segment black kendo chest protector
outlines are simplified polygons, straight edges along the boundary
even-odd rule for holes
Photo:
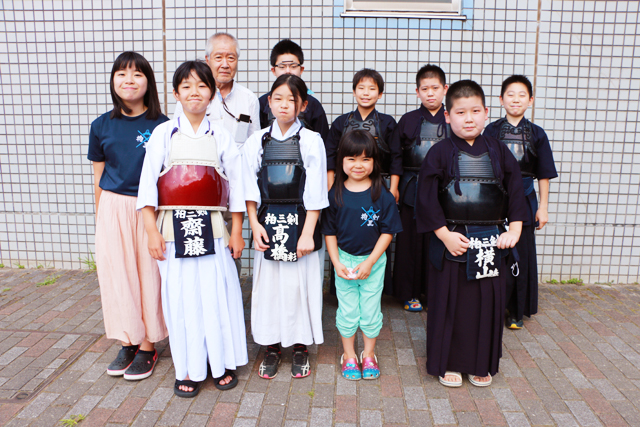
[[[477,225],[497,225],[504,224],[507,215],[508,203],[507,193],[501,182],[495,175],[488,152],[478,156],[474,156],[460,150],[458,157],[459,173],[459,185],[462,195],[457,195],[455,189],[455,177],[445,187],[440,189],[438,198],[444,212],[447,223],[452,224]]]
[[[449,125],[431,123],[422,117],[419,135],[415,138],[414,143],[409,147],[403,149],[403,169],[406,171],[413,171],[418,172],[427,153],[431,147],[441,140],[447,137],[450,133]]]
[[[498,122],[499,128],[499,135],[498,139],[504,143],[515,157],[519,165],[523,177],[535,177],[535,173],[537,166],[537,153],[533,141],[532,131],[530,122],[527,120],[524,121],[524,125],[520,127],[513,127],[504,117]]]
[[[300,151],[300,137],[299,132],[283,141],[272,138],[269,131],[263,138],[263,151],[261,167],[258,173],[258,184],[260,191],[262,204],[279,203],[302,203],[303,192],[306,179],[306,175]]]
[[[359,120],[355,118],[354,112],[350,113],[345,123],[342,135],[344,135],[353,130],[364,130],[370,133],[374,138],[378,147],[380,155],[380,163],[383,174],[389,174],[391,162],[391,154],[389,146],[383,138],[380,128],[380,122],[377,110],[372,113],[367,120]]]
[[[306,173],[300,149],[300,133],[301,127],[296,134],[282,141],[271,138],[271,130],[263,136],[263,151],[261,165],[258,175],[258,185],[261,196],[261,205],[258,214],[259,222],[264,225],[269,215],[279,216],[284,213],[288,218],[289,214],[297,215],[295,233],[290,237],[289,246],[294,253],[297,241],[301,234],[306,220],[306,212],[303,199],[306,180]],[[314,231],[314,251],[322,247],[320,228],[317,224]]]

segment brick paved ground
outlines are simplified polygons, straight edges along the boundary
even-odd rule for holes
[[[640,286],[541,286],[539,314],[525,322],[525,330],[505,331],[501,371],[490,388],[476,388],[466,382],[460,389],[446,389],[425,372],[425,314],[407,314],[392,300],[383,298],[384,326],[378,342],[378,356],[383,375],[379,380],[350,382],[339,377],[339,338],[333,322],[337,303],[334,297],[326,297],[324,313],[325,344],[310,348],[313,375],[303,380],[292,380],[288,373],[292,356],[286,350],[280,374],[270,382],[257,377],[259,347],[249,341],[250,364],[238,370],[240,385],[231,391],[218,392],[209,378],[196,400],[183,399],[173,396],[174,373],[166,341],[158,346],[162,354],[153,377],[137,383],[107,376],[104,370],[118,351],[118,344],[104,338],[96,274],[80,271],[1,269],[0,274],[0,424],[11,426],[61,426],[60,420],[82,413],[86,418],[79,426],[287,426],[424,426],[456,424],[464,426],[492,425],[505,426],[553,425],[568,426],[640,426]],[[247,320],[249,316],[250,279],[243,283]],[[47,279],[57,276],[56,284],[45,284]]]

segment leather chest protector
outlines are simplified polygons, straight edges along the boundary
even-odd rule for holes
[[[258,184],[261,195],[262,204],[283,203],[303,203],[303,195],[306,178],[306,172],[304,167],[300,150],[300,137],[299,132],[284,141],[279,141],[272,138],[269,131],[263,137],[263,151],[261,167],[258,173]]]
[[[259,222],[267,229],[267,216],[271,215],[275,218],[279,218],[281,214],[285,213],[284,217],[297,214],[296,228],[293,234],[287,238],[288,245],[294,254],[298,239],[302,233],[306,218],[306,211],[304,207],[303,197],[306,179],[306,174],[300,149],[300,132],[301,128],[295,135],[283,141],[273,139],[270,131],[263,135],[263,150],[261,167],[258,173],[258,185],[261,195],[261,204],[258,214]],[[320,249],[322,245],[322,238],[319,226],[314,228],[314,251]],[[275,241],[269,241],[270,246],[268,259],[285,261],[282,256],[272,258],[271,251],[283,249],[278,248]],[[296,259],[289,259],[290,262]]]
[[[421,120],[420,134],[415,139],[413,144],[409,147],[403,149],[403,169],[406,171],[413,171],[418,172],[429,149],[436,143],[445,138],[450,134],[449,125],[445,124],[438,124],[432,123],[423,118]]]
[[[537,165],[537,153],[534,146],[531,126],[528,120],[524,120],[524,125],[521,127],[513,127],[507,120],[503,118],[500,125],[499,140],[506,144],[508,148],[515,157],[519,165],[523,177],[535,177],[535,173]]]
[[[169,165],[160,175],[158,181],[158,210],[165,210],[183,209],[225,211],[228,203],[229,193],[229,183],[221,167],[217,151],[217,144],[212,133],[196,138],[192,138],[183,134],[178,130],[174,130],[171,140],[171,151],[169,157]]]
[[[438,197],[448,223],[452,224],[483,225],[503,224],[507,215],[508,201],[507,193],[499,179],[495,177],[490,158],[488,152],[476,157],[460,150],[458,160],[460,176],[459,184],[462,195],[457,195],[454,188],[455,178],[450,183],[440,190]]]
[[[380,128],[380,122],[377,110],[372,113],[367,120],[359,120],[355,118],[354,112],[349,114],[345,123],[342,136],[351,131],[360,129],[368,131],[375,139],[380,153],[380,164],[383,173],[388,174],[390,169],[391,161],[391,153],[388,144],[383,140]]]

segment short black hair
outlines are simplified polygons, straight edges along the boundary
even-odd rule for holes
[[[483,107],[486,107],[485,95],[483,90],[479,84],[472,80],[461,80],[454,83],[447,89],[445,105],[447,111],[450,111],[453,105],[454,101],[461,98],[480,97],[482,102]]]
[[[443,87],[446,85],[446,77],[445,73],[439,66],[432,64],[427,64],[421,68],[417,73],[416,78],[416,85],[419,89],[421,80],[427,78],[438,78]]]
[[[283,39],[274,46],[271,52],[270,61],[272,67],[276,67],[277,59],[281,55],[288,54],[292,54],[296,56],[301,66],[304,62],[304,55],[302,50],[300,46],[296,43],[289,39]]]
[[[271,88],[270,95],[279,87],[283,85],[287,85],[296,100],[300,99],[304,104],[308,99],[308,90],[306,85],[304,81],[299,77],[295,75],[287,74],[283,74],[278,77],[273,84]]]
[[[120,54],[114,62],[111,73],[110,82],[110,90],[114,108],[109,116],[112,118],[121,118],[123,112],[127,114],[131,114],[131,110],[127,107],[122,99],[116,94],[114,83],[114,77],[115,73],[121,70],[129,68],[134,68],[144,74],[147,80],[147,90],[142,101],[147,108],[146,117],[151,120],[156,120],[162,113],[154,73],[148,61],[141,55],[132,51],[127,51]]]
[[[364,79],[369,78],[373,80],[377,85],[380,93],[384,93],[384,81],[380,73],[375,70],[367,68],[363,68],[363,69],[359,71],[354,75],[353,80],[353,88],[354,92],[359,83]]]
[[[509,85],[516,83],[520,83],[526,86],[530,99],[533,95],[533,89],[531,81],[527,77],[523,75],[513,75],[504,80],[502,84],[500,97],[503,97]]]
[[[212,73],[211,69],[207,63],[201,60],[193,60],[191,61],[187,61],[180,65],[176,70],[173,77],[173,88],[176,93],[179,93],[179,87],[182,82],[190,77],[192,73],[195,73],[200,79],[203,82],[211,89],[212,93],[211,100],[215,94],[216,88],[215,80]]]

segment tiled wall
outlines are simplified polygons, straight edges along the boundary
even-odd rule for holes
[[[354,106],[350,86],[353,73],[364,66],[377,68],[385,77],[386,90],[379,109],[396,117],[417,106],[413,83],[416,70],[426,62],[440,63],[451,81],[470,77],[482,84],[488,94],[491,121],[503,115],[497,98],[503,78],[514,73],[527,73],[535,83],[536,104],[529,114],[550,136],[560,178],[551,182],[550,223],[537,235],[542,280],[580,278],[589,282],[633,283],[639,280],[640,238],[638,201],[640,175],[640,144],[638,120],[640,92],[640,53],[639,2],[582,1],[463,1],[466,21],[377,18],[341,18],[342,0],[271,0],[268,7],[257,1],[146,0],[142,1],[0,1],[0,183],[0,260],[6,267],[19,265],[79,268],[93,250],[94,216],[92,168],[86,157],[90,121],[111,108],[107,81],[112,62],[121,51],[133,49],[143,54],[153,66],[165,111],[171,116],[174,106],[170,90],[172,73],[183,60],[203,57],[206,37],[222,29],[233,33],[241,40],[242,54],[237,80],[259,94],[266,92],[273,79],[268,60],[271,46],[284,36],[300,41],[306,55],[304,78],[323,104],[331,120]],[[244,265],[249,268],[251,252],[245,250]]]

